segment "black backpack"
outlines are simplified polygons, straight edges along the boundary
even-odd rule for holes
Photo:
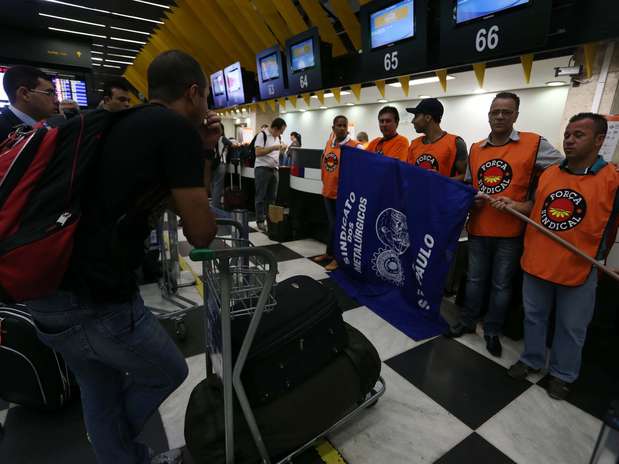
[[[262,133],[263,139],[263,143],[266,144],[267,136],[265,131],[262,130],[254,136],[251,141],[248,145],[236,150],[230,150],[231,154],[230,159],[232,163],[238,162],[242,162],[245,166],[250,167],[254,167],[256,158],[255,145],[258,136]]]

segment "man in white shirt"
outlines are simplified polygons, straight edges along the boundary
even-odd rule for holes
[[[281,118],[275,118],[268,129],[257,134],[254,145],[256,157],[255,164],[255,207],[257,226],[262,232],[266,232],[266,212],[268,205],[275,202],[278,184],[279,155],[280,151],[284,151],[286,147],[281,138],[287,126],[285,121]]]
[[[0,110],[0,142],[5,139],[15,126],[22,124],[32,126],[38,121],[49,118],[56,112],[58,105],[56,94],[50,77],[38,69],[30,66],[18,65],[8,69],[3,78],[3,86],[11,105]]]

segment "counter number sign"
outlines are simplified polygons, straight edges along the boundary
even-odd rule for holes
[[[309,87],[309,83],[307,74],[304,73],[300,75],[300,81],[299,85],[301,89],[305,89]]]
[[[392,51],[394,52],[389,52],[385,54],[383,62],[385,71],[397,70],[399,64],[398,55],[398,51]]]
[[[494,25],[487,29],[483,28],[479,29],[476,35],[475,42],[476,51],[480,53],[485,51],[486,49],[493,50],[498,46],[499,42],[499,25]]]

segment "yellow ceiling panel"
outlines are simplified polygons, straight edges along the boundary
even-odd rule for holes
[[[322,8],[319,2],[315,0],[300,0],[300,3],[312,22],[312,24],[318,27],[321,39],[333,45],[333,55],[338,56],[346,53],[346,49],[341,40],[337,34],[326,13]]]
[[[268,26],[275,35],[282,46],[286,43],[284,42],[293,35],[286,23],[282,18],[273,4],[270,0],[253,0],[254,5]]]
[[[255,10],[249,0],[229,0],[230,3],[234,2],[240,15],[244,17],[249,25],[256,33],[261,43],[262,49],[269,47],[276,43],[277,39],[268,28],[262,19],[259,12]]]
[[[258,34],[250,27],[250,23],[240,12],[232,0],[215,0],[215,2],[226,17],[232,26],[231,30],[234,30],[237,37],[244,39],[251,49],[254,54],[269,46],[273,45],[274,41],[271,44],[263,46]]]
[[[331,0],[330,4],[336,16],[342,24],[346,32],[353,44],[356,50],[361,49],[361,29],[359,21],[357,18],[350,5],[349,0]]]
[[[299,11],[292,0],[271,0],[271,1],[277,9],[282,17],[285,18],[286,23],[292,34],[296,35],[306,31],[308,28]]]
[[[210,74],[215,68],[215,66],[205,53],[198,53],[194,46],[183,39],[183,37],[174,33],[169,22],[160,29],[159,33],[164,35],[173,45],[173,47],[182,50],[191,55],[199,62],[205,73]]]

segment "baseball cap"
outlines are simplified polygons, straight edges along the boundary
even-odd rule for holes
[[[415,114],[419,113],[423,114],[427,114],[432,116],[436,119],[440,120],[443,116],[444,110],[443,106],[439,100],[435,98],[428,98],[421,100],[417,106],[412,108],[406,108],[407,112]]]

